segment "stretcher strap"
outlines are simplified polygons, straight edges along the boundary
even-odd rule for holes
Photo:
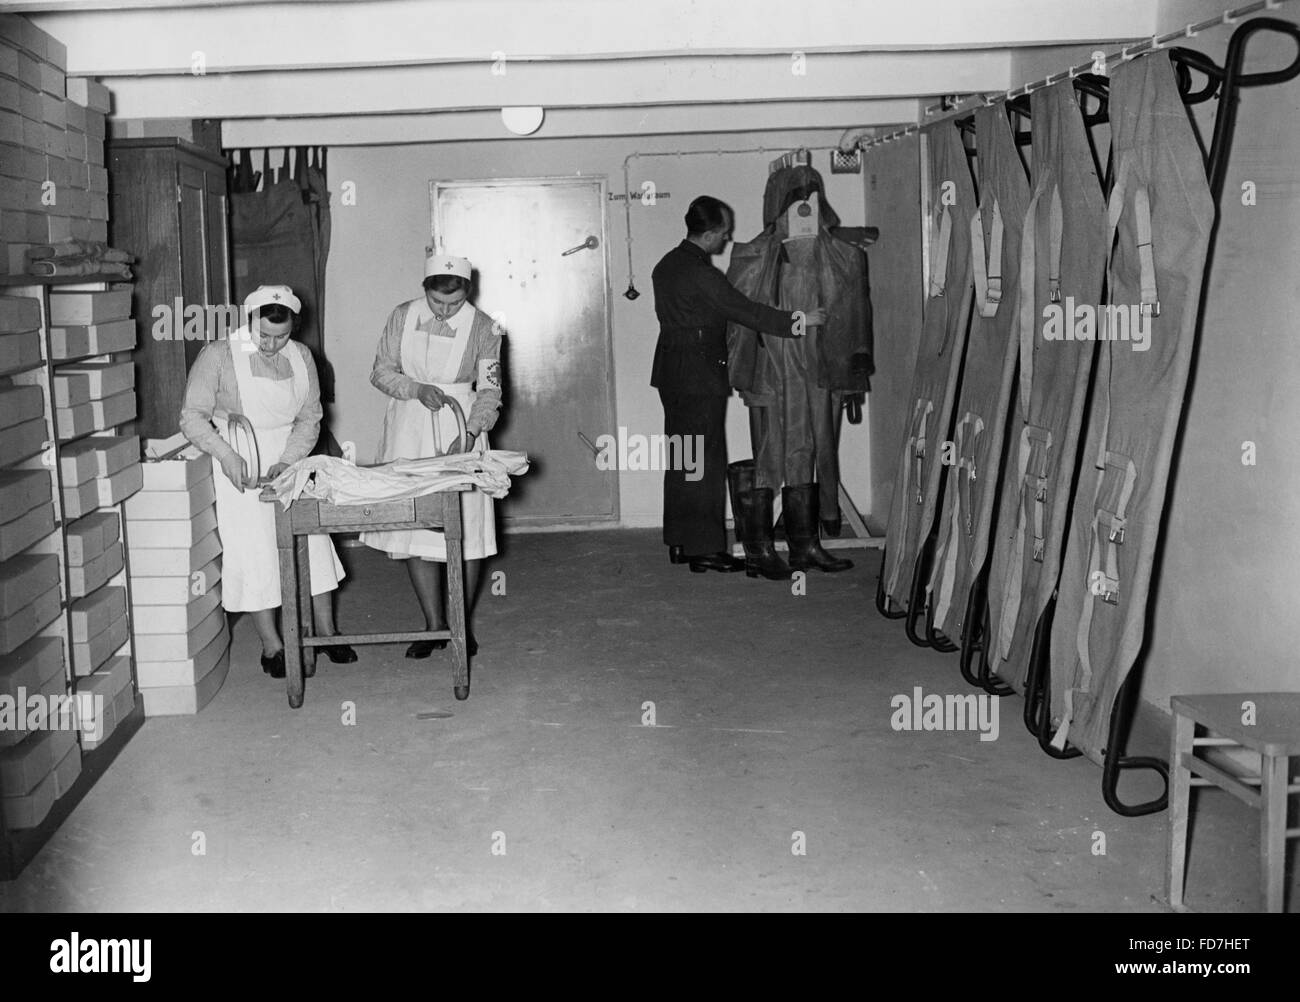
[[[1053,185],[1049,214],[1049,300],[1054,303],[1061,303],[1061,267],[1063,236],[1063,210],[1059,187]]]
[[[1077,631],[1076,644],[1080,667],[1079,684],[1073,689],[1080,693],[1089,693],[1093,673],[1090,654],[1091,628],[1099,597],[1105,605],[1118,606],[1121,595],[1121,579],[1119,565],[1119,549],[1124,543],[1128,507],[1136,482],[1136,466],[1131,458],[1116,452],[1106,451],[1095,465],[1097,470],[1093,504],[1094,512],[1089,529],[1090,544],[1083,605]],[[1071,715],[1066,713],[1052,741],[1054,746],[1061,750],[1067,741]],[[1073,707],[1072,697],[1067,705]]]
[[[1141,306],[1143,315],[1159,316],[1160,310],[1152,243],[1150,204],[1149,189],[1145,186],[1139,186],[1134,193],[1134,204],[1140,272]]]
[[[935,225],[933,239],[934,251],[931,261],[932,265],[929,295],[933,297],[941,297],[945,295],[949,254],[951,242],[951,218],[947,205],[942,205]]]
[[[975,495],[974,484],[978,477],[977,462],[977,450],[984,426],[982,419],[969,411],[960,421],[956,430],[956,448],[958,456],[950,517],[941,548],[936,558],[936,568],[930,586],[938,585],[938,595],[935,607],[935,622],[946,622],[955,582],[958,556],[961,550],[960,535],[963,530],[968,537],[972,535],[974,526]]]
[[[1043,559],[1045,518],[1044,514],[1047,498],[1047,468],[1052,439],[1051,430],[1027,425],[1022,430],[1019,443],[1017,480],[1019,487],[1018,515],[1007,576],[1003,586],[1001,614],[998,629],[996,654],[1002,661],[1008,658],[1018,623],[1021,608],[1027,523],[1033,522],[1034,542],[1032,558],[1040,563]]]
[[[1019,368],[1020,406],[1025,414],[1029,414],[1032,387],[1035,343],[1038,319],[1035,294],[1036,278],[1037,205],[1042,191],[1042,187],[1036,187],[1029,202],[1024,219],[1020,258],[1019,287],[1021,291],[1018,306],[1017,322],[1019,349]]]
[[[987,318],[995,316],[1002,297],[1002,282],[1001,265],[1004,228],[999,204],[996,198],[992,201],[992,216],[991,229],[987,254],[983,230],[982,210],[977,208],[971,220],[972,259],[973,263],[976,301],[981,316]]]
[[[901,492],[902,503],[899,507],[899,524],[894,538],[903,544],[908,540],[912,518],[913,484],[915,484],[915,504],[920,505],[924,503],[924,463],[927,446],[926,434],[929,414],[933,411],[933,402],[919,398],[914,405],[910,435],[905,446]],[[891,565],[886,576],[885,593],[891,596],[896,595],[901,571],[909,563],[905,558],[905,545],[888,554]]]

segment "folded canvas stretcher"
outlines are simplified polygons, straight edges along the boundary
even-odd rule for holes
[[[1052,744],[1061,749],[1067,740],[1097,762],[1103,761],[1112,706],[1142,646],[1148,594],[1171,462],[1188,379],[1202,281],[1215,211],[1201,156],[1168,57],[1148,57],[1119,65],[1111,77],[1110,100],[1115,178],[1108,205],[1108,302],[1123,309],[1098,322],[1097,370],[1051,636],[1051,718],[1059,723]],[[1146,324],[1145,350],[1135,350],[1136,336],[1123,339],[1117,325],[1124,321]]]
[[[1017,689],[1026,681],[1035,629],[1057,586],[1064,547],[1064,536],[1096,342],[1044,338],[1045,326],[1053,311],[1059,312],[1064,328],[1073,332],[1075,303],[1093,308],[1100,303],[1106,256],[1106,205],[1072,82],[1068,80],[1032,94],[1033,176],[1035,183],[1024,223],[1019,267],[1021,296],[1016,324],[1019,361],[1018,386],[999,503],[987,591],[991,636],[986,638],[994,672]]]
[[[978,205],[960,136],[949,122],[925,131],[929,144],[930,264],[922,331],[910,395],[910,405],[900,465],[890,508],[880,590],[884,599],[908,608],[914,574],[933,527],[942,484],[941,446],[947,437],[965,349],[969,312],[973,295],[970,220]]]
[[[955,639],[970,625],[965,622],[970,594],[987,559],[1003,453],[1004,434],[1013,391],[1020,298],[1021,233],[1031,193],[1004,107],[977,108],[975,122],[980,178],[980,204],[959,219],[970,230],[974,301],[950,455],[953,469],[944,493],[937,544],[927,587],[935,627]]]

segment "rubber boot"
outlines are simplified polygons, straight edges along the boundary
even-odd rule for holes
[[[763,577],[773,580],[788,580],[791,573],[789,567],[775,549],[773,541],[773,518],[774,494],[771,488],[754,489],[755,466],[753,459],[729,464],[728,477],[737,536],[745,551],[745,570],[748,577]]]
[[[790,553],[789,566],[794,570],[806,570],[815,569],[830,573],[848,570],[853,566],[852,561],[834,557],[821,546],[819,532],[817,488],[813,483],[783,487],[783,514]]]

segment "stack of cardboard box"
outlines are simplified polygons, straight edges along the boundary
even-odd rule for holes
[[[0,14],[0,246],[0,267],[15,275],[25,271],[27,247],[72,239],[106,241],[108,213],[107,174],[104,165],[105,118],[111,107],[109,91],[95,81],[65,77],[66,47],[23,17]]]
[[[130,572],[136,634],[137,676],[147,716],[197,713],[218,692],[226,677],[229,661],[229,631],[220,598],[221,546],[216,527],[213,469],[210,457],[191,449],[188,458],[143,463],[144,489],[125,504],[130,542]]]

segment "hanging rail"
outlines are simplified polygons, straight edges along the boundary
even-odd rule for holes
[[[1197,35],[1201,32],[1217,26],[1234,24],[1242,18],[1258,12],[1275,9],[1289,0],[1257,0],[1212,18],[1186,25],[1181,29],[1147,39],[1122,48],[1117,52],[1086,62],[994,96],[984,95],[965,99],[945,113],[887,134],[856,142],[853,147],[863,150],[901,139],[933,124],[964,115],[977,107],[1008,101],[1091,71],[1098,65],[1111,66],[1128,61],[1146,53],[1163,48],[1170,43]],[[925,116],[943,109],[943,102],[924,108]]]

